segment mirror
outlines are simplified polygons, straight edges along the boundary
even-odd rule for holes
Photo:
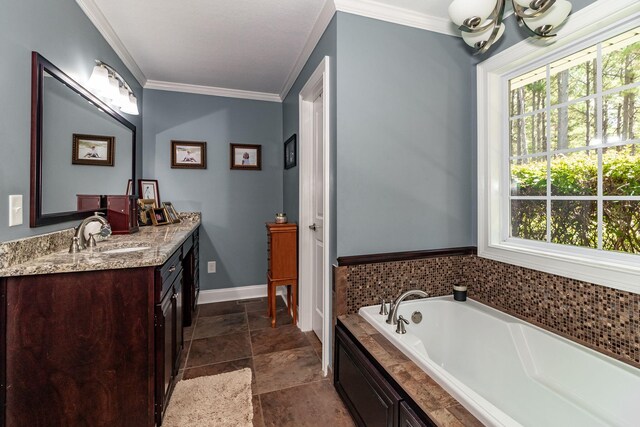
[[[93,206],[86,208],[87,200],[98,199],[103,195],[125,195],[129,180],[135,183],[135,151],[136,127],[36,52],[33,52],[32,79],[31,199],[30,212],[30,226],[34,227],[81,219],[97,209]]]

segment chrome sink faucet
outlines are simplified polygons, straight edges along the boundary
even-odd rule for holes
[[[104,237],[108,237],[112,233],[110,225],[100,212],[94,212],[94,214],[84,219],[76,229],[72,241],[69,253],[76,253],[87,248],[87,243],[91,248],[96,246],[95,234],[92,234],[88,242],[84,234],[87,224],[93,221],[97,221],[101,223],[100,232],[98,234]]]
[[[405,300],[408,296],[416,295],[421,296],[425,298],[428,297],[428,293],[421,290],[409,290],[400,295],[395,301],[391,302],[390,309],[388,316],[385,323],[396,325],[398,322],[397,312],[401,302]]]

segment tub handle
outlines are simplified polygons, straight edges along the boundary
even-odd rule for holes
[[[406,334],[406,329],[405,325],[409,325],[409,321],[405,319],[401,314],[398,318],[397,328],[396,329],[396,333],[401,334]]]
[[[382,315],[388,315],[388,310],[387,305],[384,298],[381,299],[381,304],[379,314]]]

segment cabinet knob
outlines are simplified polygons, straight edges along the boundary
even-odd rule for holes
[[[171,273],[175,271],[176,269],[176,268],[174,265],[170,267],[168,271]]]

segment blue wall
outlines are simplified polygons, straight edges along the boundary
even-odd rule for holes
[[[475,244],[472,210],[474,203],[475,176],[470,171],[475,158],[475,143],[472,139],[472,111],[475,107],[468,99],[473,88],[469,55],[456,38],[440,34],[344,13],[338,13],[337,112],[337,256],[465,246]]]
[[[282,107],[277,103],[152,90],[145,90],[144,117],[144,177],[158,179],[161,200],[173,202],[178,211],[202,211],[202,225],[200,233],[200,277],[203,290],[265,284],[267,271],[265,222],[273,220],[276,212],[282,211],[282,174],[283,162]],[[171,140],[207,141],[207,170],[171,169],[170,152]],[[262,144],[262,171],[230,170],[230,143]],[[217,260],[217,273],[208,275],[206,262]]]
[[[0,159],[0,242],[67,228],[78,224],[68,223],[29,229],[30,157],[31,91],[31,51],[37,51],[82,85],[87,82],[97,58],[114,66],[131,85],[141,106],[143,97],[141,87],[74,0],[0,0],[0,96],[3,101],[0,105],[0,141],[4,152]],[[24,203],[24,222],[22,226],[8,227],[8,198],[9,194],[22,194]],[[141,170],[141,136],[142,116],[126,116],[138,129],[138,170]]]

